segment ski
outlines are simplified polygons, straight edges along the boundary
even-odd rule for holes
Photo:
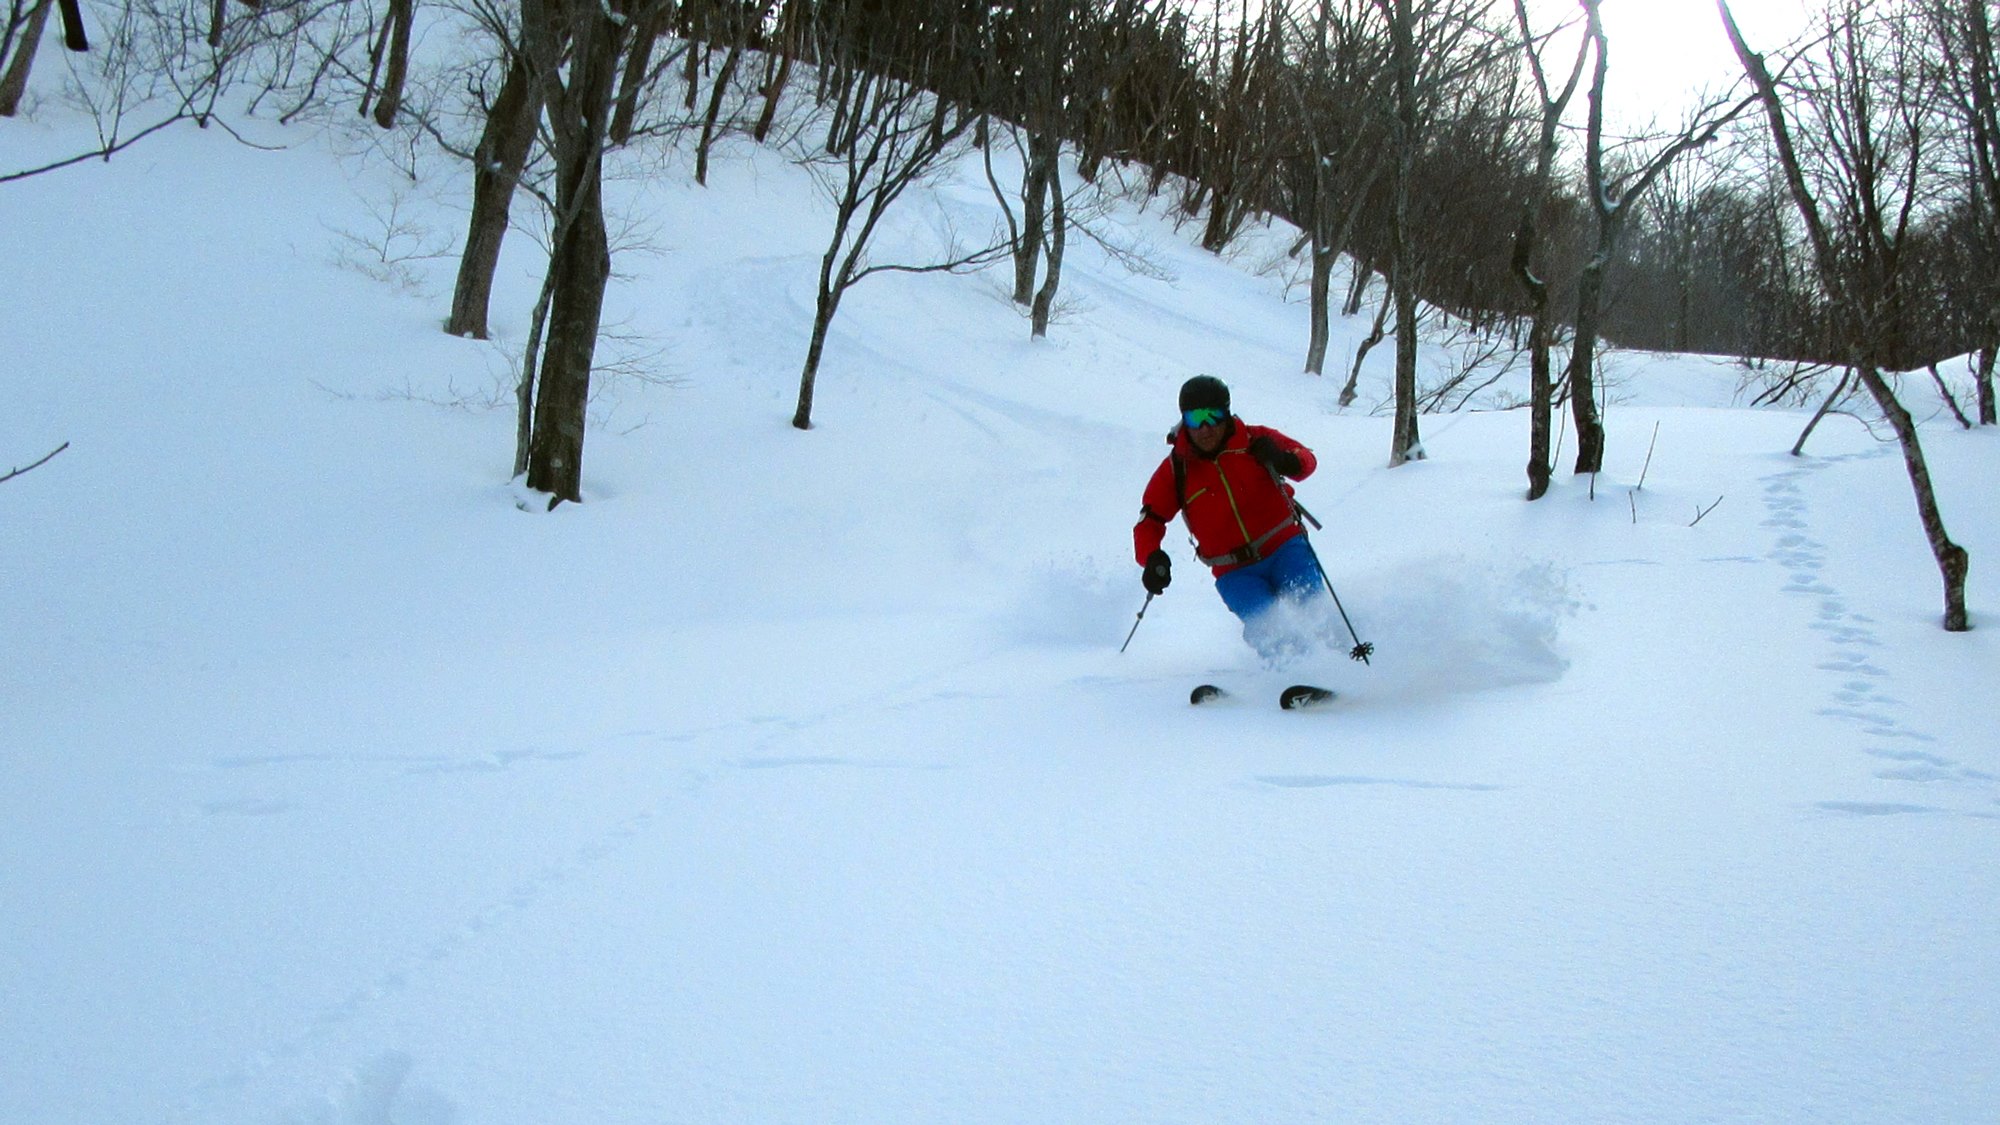
[[[1280,694],[1279,703],[1282,709],[1289,710],[1305,709],[1325,704],[1336,698],[1336,693],[1331,690],[1311,685],[1294,685],[1287,688]],[[1189,698],[1190,705],[1198,706],[1229,698],[1231,693],[1216,685],[1203,683],[1192,689]]]
[[[1311,685],[1294,685],[1285,689],[1280,695],[1279,701],[1282,709],[1293,710],[1315,707],[1328,703],[1336,698],[1336,694],[1331,690]]]

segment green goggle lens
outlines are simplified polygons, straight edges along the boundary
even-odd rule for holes
[[[1184,424],[1190,429],[1198,429],[1221,424],[1227,419],[1227,411],[1215,408],[1197,408],[1183,412]]]

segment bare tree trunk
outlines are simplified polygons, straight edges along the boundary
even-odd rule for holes
[[[1322,375],[1326,353],[1330,342],[1330,300],[1331,274],[1338,257],[1338,251],[1323,246],[1314,238],[1311,250],[1312,273],[1309,292],[1310,326],[1309,348],[1304,370],[1309,374]]]
[[[5,63],[4,77],[0,77],[0,117],[12,117],[16,115],[30,75],[35,55],[49,15],[55,4],[54,0],[40,0],[27,13],[25,23],[13,45],[12,59],[0,54],[0,61]]]
[[[604,296],[610,273],[608,240],[602,207],[601,184],[594,175],[578,186],[566,205],[575,212],[552,265],[556,277],[535,411],[535,423],[527,485],[570,502],[579,502],[584,433],[592,366]]]
[[[527,479],[528,487],[551,494],[553,501],[581,499],[581,471],[589,388],[605,291],[610,277],[610,258],[602,195],[602,163],[612,111],[611,101],[628,18],[608,0],[565,0],[560,9],[569,28],[569,78],[564,83],[542,2],[525,4],[522,23],[532,65],[541,81],[555,144],[557,168],[556,218],[551,267],[555,278],[549,310],[548,336],[539,378]]]
[[[378,126],[384,129],[393,128],[401,103],[407,79],[415,0],[390,0],[388,19],[391,27],[387,68],[381,93],[376,102],[374,117]]]
[[[1331,274],[1342,247],[1348,245],[1359,222],[1369,194],[1384,168],[1384,161],[1377,159],[1370,162],[1367,172],[1352,188],[1350,200],[1336,232],[1327,223],[1324,211],[1315,216],[1311,238],[1313,271],[1310,300],[1311,330],[1306,371],[1316,375],[1323,373],[1326,350],[1330,343],[1330,324]],[[1316,160],[1318,207],[1327,207],[1326,198],[1334,194],[1326,176],[1324,157]],[[1351,404],[1355,380],[1351,379],[1342,396],[1342,406]],[[1357,260],[1356,280],[1364,288],[1368,272]],[[1350,149],[1349,155],[1359,158],[1358,152]]]
[[[771,48],[777,56],[775,74],[770,76],[760,90],[763,105],[753,130],[753,137],[759,144],[764,143],[774,123],[779,104],[789,81],[797,48],[798,33],[795,27],[798,18],[799,0],[787,0],[782,17],[781,29]]]
[[[1950,539],[1945,528],[1914,421],[1877,368],[1863,365],[1859,370],[1861,379],[1897,434],[1917,504],[1921,523],[1940,569],[1945,589],[1946,604],[1943,624],[1946,631],[1958,632],[1970,629],[1965,596],[1965,584],[1969,570],[1969,553]]]
[[[847,99],[842,103],[847,107],[844,113],[836,112],[833,130],[829,134],[828,152],[838,154],[850,153],[859,142],[867,120],[866,113],[872,94],[877,100],[886,95],[882,87],[887,80],[865,71],[855,71],[848,79],[850,86]]]
[[[1578,429],[1577,473],[1596,473],[1602,470],[1605,440],[1594,373],[1605,273],[1613,259],[1619,238],[1634,203],[1679,157],[1710,142],[1722,128],[1751,104],[1747,99],[1702,123],[1692,124],[1676,139],[1617,183],[1607,172],[1604,144],[1604,107],[1610,48],[1599,14],[1602,0],[1581,0],[1587,19],[1586,35],[1595,53],[1594,76],[1588,93],[1589,117],[1586,135],[1586,176],[1591,206],[1597,218],[1597,248],[1579,278],[1573,349],[1568,371],[1573,416]],[[1703,118],[1722,109],[1727,103],[1713,103],[1700,111]]]
[[[721,71],[715,82],[703,122],[703,126],[697,148],[696,175],[697,183],[706,186],[710,154],[715,137],[722,104],[731,85],[743,52],[742,45],[738,42],[731,44]]]
[[[792,425],[801,431],[810,429],[818,373],[831,323],[836,313],[841,294],[834,286],[833,277],[838,250],[837,242],[823,258],[818,296],[808,350],[802,373],[799,393]]]
[[[1058,144],[1054,138],[1031,132],[1027,141],[1022,193],[1023,213],[1021,228],[1013,256],[1015,271],[1013,301],[1026,308],[1034,301],[1040,254],[1047,237],[1047,203]]]
[[[1974,424],[1966,416],[1949,387],[1943,379],[1936,363],[1930,363],[1927,368],[1942,398],[1963,429],[1971,430]]]
[[[65,48],[73,52],[84,52],[90,49],[82,14],[80,0],[57,0],[64,34]]]
[[[1800,456],[1808,439],[1820,423],[1846,393],[1855,373],[1852,366],[1844,369],[1832,392],[1827,396],[1801,433],[1790,452],[1793,457]]]
[[[1415,345],[1418,328],[1417,301],[1414,282],[1397,284],[1394,295],[1397,343],[1395,381],[1395,416],[1390,465],[1394,467],[1408,461],[1425,459],[1419,428],[1419,411],[1417,377],[1417,349]]]
[[[1063,188],[1058,162],[1051,159],[1048,172],[1048,190],[1050,194],[1050,240],[1047,258],[1047,268],[1043,283],[1035,296],[1032,313],[1032,338],[1046,338],[1051,312],[1060,283],[1066,238],[1066,219]]]
[[[1391,243],[1390,286],[1395,307],[1396,327],[1395,412],[1389,467],[1424,457],[1418,425],[1417,366],[1417,299],[1413,241],[1410,228],[1410,204],[1413,188],[1417,120],[1414,27],[1415,17],[1409,0],[1376,0],[1390,18],[1395,70],[1395,109],[1392,141],[1395,161],[1390,239]]]
[[[1979,420],[1982,426],[2000,424],[2000,418],[1996,418],[1996,401],[1994,379],[1996,348],[1990,345],[1979,350],[1976,380]]]
[[[1609,267],[1623,213],[1620,203],[1608,199],[1603,150],[1605,88],[1608,69],[1608,46],[1599,15],[1600,0],[1581,0],[1588,20],[1585,38],[1593,44],[1596,54],[1594,76],[1589,92],[1586,169],[1591,207],[1597,219],[1598,246],[1579,276],[1571,356],[1565,373],[1570,389],[1571,414],[1577,430],[1577,452],[1574,471],[1578,474],[1601,472],[1605,437],[1597,401],[1595,355],[1605,270]]]
[[[644,96],[652,80],[651,61],[654,48],[673,6],[664,2],[652,2],[645,5],[636,26],[623,71],[609,135],[612,145],[621,147],[629,143]]]
[[[1232,193],[1218,189],[1214,191],[1209,216],[1204,228],[1201,244],[1202,248],[1213,253],[1220,253],[1233,239],[1240,225],[1243,208]]]
[[[1978,212],[1982,263],[1985,345],[1979,349],[1975,377],[1980,425],[2000,424],[1995,414],[1993,379],[1996,335],[2000,335],[2000,279],[1993,276],[2000,263],[2000,165],[2000,62],[1996,54],[1989,0],[1939,0],[1931,16],[1958,50],[1948,52],[1946,72],[1955,87],[1954,108],[1967,127],[1972,158],[1965,178]]]
[[[1567,375],[1571,391],[1571,413],[1578,435],[1574,472],[1580,474],[1601,472],[1604,450],[1604,434],[1595,378],[1596,340],[1601,309],[1603,279],[1610,255],[1608,245],[1615,237],[1601,227],[1599,252],[1583,270],[1578,281],[1578,308]]]
[[[1529,502],[1545,495],[1552,479],[1551,437],[1553,406],[1550,299],[1547,285],[1534,269],[1534,257],[1540,242],[1539,215],[1546,202],[1558,147],[1558,131],[1561,119],[1577,89],[1593,42],[1588,36],[1582,38],[1568,81],[1560,93],[1552,93],[1530,23],[1525,0],[1515,0],[1516,21],[1522,38],[1522,45],[1539,93],[1541,116],[1533,190],[1524,202],[1512,249],[1511,268],[1529,297],[1530,321],[1527,348],[1530,359],[1530,456],[1527,468]]]
[[[1357,348],[1348,379],[1340,396],[1339,404],[1343,409],[1351,405],[1357,398],[1359,373],[1366,355],[1385,338],[1387,320],[1393,299],[1393,291],[1385,286],[1382,303],[1378,308],[1369,334]]]
[[[1347,318],[1358,314],[1370,280],[1375,274],[1375,262],[1365,257],[1357,256],[1354,260],[1355,266],[1342,309],[1342,315]]]
[[[700,77],[709,47],[707,43],[697,42],[697,32],[691,29],[688,34],[686,64],[684,74],[684,109],[691,115],[695,109],[697,103]]]
[[[509,223],[512,198],[532,148],[541,107],[538,87],[523,57],[517,53],[489,112],[485,129],[475,155],[472,211],[446,332],[485,340],[489,334],[488,317],[493,279]]]
[[[1530,484],[1527,499],[1533,501],[1545,495],[1552,479],[1551,434],[1554,410],[1552,368],[1546,324],[1546,298],[1529,329],[1530,376],[1530,455],[1527,472]]]
[[[528,472],[533,438],[534,404],[539,360],[554,288],[557,279],[553,261],[551,260],[531,316],[530,330],[524,354],[522,374],[517,386],[517,433],[516,454],[513,474],[517,479]]]
[[[369,53],[369,71],[363,87],[358,112],[361,117],[370,117],[372,104],[377,92],[377,82],[380,77],[390,36],[393,30],[393,20],[385,18],[375,38]],[[211,46],[219,46],[221,22],[219,18],[215,21],[215,29],[211,37]]]

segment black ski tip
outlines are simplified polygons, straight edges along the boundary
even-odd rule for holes
[[[1329,702],[1336,698],[1335,693],[1329,689],[1308,685],[1295,685],[1285,689],[1281,694],[1279,700],[1281,708],[1289,710],[1311,707]]]
[[[1221,698],[1225,693],[1220,687],[1210,684],[1202,684],[1195,687],[1190,694],[1189,701],[1191,705],[1200,705]]]

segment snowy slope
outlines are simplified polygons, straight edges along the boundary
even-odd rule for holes
[[[538,278],[531,244],[517,237],[504,264],[495,346],[439,334],[452,261],[417,260],[391,285],[336,262],[387,203],[446,246],[463,222],[460,174],[438,164],[420,185],[302,131],[274,154],[189,129],[100,164],[1,188],[0,465],[72,448],[1,490],[0,1083],[7,1122],[534,1122],[1988,1121],[2000,1099],[2000,747],[1985,707],[2000,661],[1990,627],[1951,637],[1896,453],[1840,417],[1790,459],[1800,415],[1736,406],[1734,370],[1707,359],[1618,355],[1608,473],[1522,504],[1527,419],[1516,411],[1425,418],[1430,460],[1387,471],[1388,419],[1336,408],[1336,383],[1297,374],[1307,316],[1279,273],[1280,230],[1219,261],[1160,216],[1125,205],[1111,228],[1170,276],[1139,278],[1073,241],[1064,319],[1033,344],[998,275],[871,279],[842,307],[809,434],[788,427],[826,214],[799,168],[739,147],[701,190],[681,174],[616,189],[653,252],[621,254],[610,316],[668,381],[605,385],[586,453],[586,504],[528,515],[515,507],[504,383]],[[1230,380],[1239,412],[1307,441],[1323,462],[1300,496],[1328,525],[1314,540],[1376,661],[1364,669],[1333,652],[1290,674],[1259,669],[1175,533],[1179,579],[1118,654],[1142,598],[1128,532],[1184,378],[1205,370]],[[2000,529],[1993,434],[1926,428],[1950,528],[1974,555],[1973,611],[1990,624]],[[992,216],[971,166],[900,217],[908,245]],[[1271,701],[1291,678],[1318,678],[1344,693],[1331,711],[1285,715]],[[54,110],[8,134],[56,150],[76,126]],[[1188,709],[1187,687],[1211,679],[1238,689],[1230,705]],[[1363,405],[1386,398],[1387,345],[1370,362]]]

